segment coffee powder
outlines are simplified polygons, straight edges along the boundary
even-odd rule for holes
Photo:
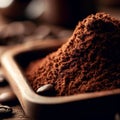
[[[29,81],[31,85],[35,91],[40,87],[46,84],[52,84],[54,87],[56,91],[56,96],[61,96],[72,95],[81,93],[98,91],[109,90],[117,88],[120,88],[120,21],[114,18],[107,14],[103,13],[98,13],[95,15],[91,15],[84,19],[83,21],[79,22],[73,34],[65,44],[55,52],[52,53],[48,55],[44,58],[31,63],[28,67],[26,71],[26,74]]]

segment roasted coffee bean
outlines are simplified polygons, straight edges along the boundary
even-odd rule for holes
[[[33,22],[27,21],[23,22],[12,22],[3,26],[2,28],[1,26],[0,35],[0,44],[1,46],[5,46],[7,45],[9,46],[18,44],[25,43],[24,38],[32,34],[36,28],[36,26]]]
[[[55,92],[54,86],[51,84],[47,84],[45,85],[44,85],[39,88],[38,88],[36,92],[40,95],[47,96],[54,96]]]
[[[50,32],[51,34],[51,30],[48,26],[42,25],[40,25],[35,31],[33,34],[26,37],[25,36],[24,42],[25,40],[28,44],[29,41],[38,40],[42,40],[49,36]]]
[[[9,102],[15,100],[16,98],[15,94],[11,91],[13,90],[9,90],[9,91],[4,92],[0,94],[0,103]]]
[[[11,111],[13,111],[11,107],[5,105],[1,105],[0,103],[0,114],[9,114],[13,112]]]

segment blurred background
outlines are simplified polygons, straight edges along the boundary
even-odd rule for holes
[[[18,43],[22,43],[31,40],[38,40],[46,38],[48,36],[54,38],[65,38],[69,37],[72,33],[72,32],[80,20],[84,19],[87,15],[93,14],[97,12],[104,12],[108,13],[117,18],[120,18],[120,0],[0,0],[0,45],[9,45]]]
[[[0,0],[0,57],[4,50],[10,49],[9,48],[9,46],[13,46],[17,44],[21,44],[28,43],[32,41],[40,40],[39,41],[50,39],[58,40],[61,39],[66,39],[70,37],[73,32],[74,29],[78,23],[78,21],[80,21],[90,14],[94,14],[97,12],[104,12],[108,13],[117,18],[120,19],[120,0]],[[0,67],[0,103],[5,102],[12,101],[16,98],[15,97],[11,89],[10,89],[8,84],[4,84],[6,79],[5,78],[4,74],[1,69],[1,65]],[[14,110],[15,114],[12,118],[6,120],[15,120],[18,118],[26,120],[29,120],[25,115],[22,110],[22,109],[18,103],[14,105],[13,106],[10,102],[10,106],[12,106]],[[115,120],[120,120],[120,116],[118,113]],[[7,92],[7,95],[3,97],[2,94],[6,94]]]

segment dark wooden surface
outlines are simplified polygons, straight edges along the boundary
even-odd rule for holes
[[[13,110],[12,114],[8,115],[10,116],[6,115],[1,117],[0,115],[0,120],[29,120],[31,119],[27,117],[22,109],[20,104],[19,103],[19,102],[16,97],[13,96],[12,98],[3,100],[5,102],[1,102],[3,105],[5,105],[10,106]],[[9,84],[7,84],[5,85],[0,87],[0,101],[1,101],[1,96],[2,94],[8,92],[6,93],[11,92],[12,92],[11,88],[10,88]]]

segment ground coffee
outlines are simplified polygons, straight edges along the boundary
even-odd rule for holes
[[[95,15],[91,15],[78,24],[73,34],[65,44],[55,52],[48,55],[44,58],[40,60],[31,63],[28,67],[26,71],[26,74],[29,81],[31,85],[35,91],[40,87],[47,84],[52,84],[54,87],[56,92],[56,96],[60,96],[71,95],[81,93],[98,91],[109,90],[117,88],[120,88],[120,21],[114,18],[107,14],[103,13],[98,13]]]

